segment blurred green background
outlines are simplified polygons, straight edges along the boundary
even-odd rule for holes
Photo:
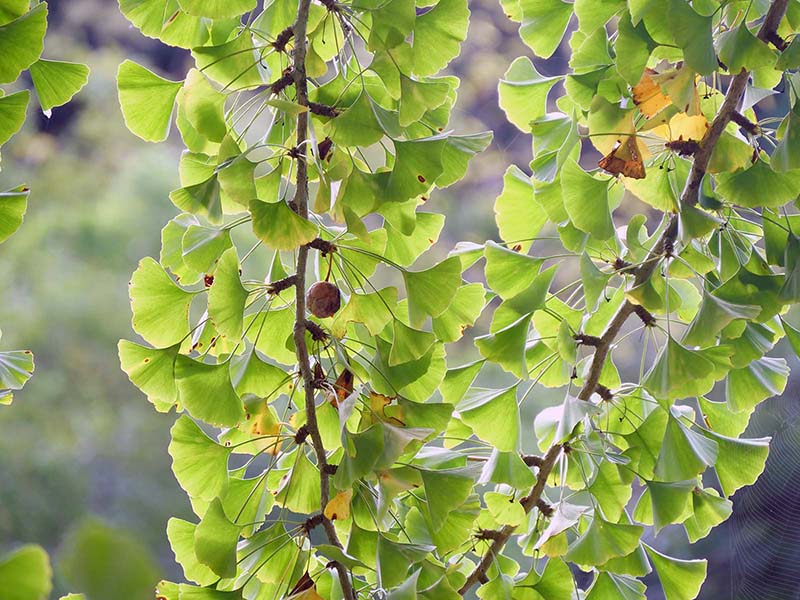
[[[25,130],[3,149],[0,190],[27,182],[33,189],[25,224],[0,250],[0,320],[3,348],[29,347],[36,355],[36,375],[10,406],[0,408],[0,553],[23,542],[40,543],[55,555],[57,592],[86,591],[92,600],[152,598],[152,584],[160,577],[181,578],[164,535],[168,517],[192,518],[188,502],[171,474],[166,450],[173,417],[157,414],[120,371],[116,354],[117,339],[132,336],[126,283],[141,256],[158,256],[160,227],[177,212],[166,196],[177,184],[177,165],[181,145],[174,135],[167,144],[150,145],[126,131],[117,104],[114,78],[118,64],[128,56],[173,79],[181,79],[189,66],[189,54],[144,38],[125,21],[113,0],[50,0],[50,29],[44,54],[88,63],[93,70],[89,84],[70,105],[56,110],[49,121],[32,107]],[[776,436],[767,472],[756,485],[736,494],[734,518],[682,556],[710,556],[709,579],[700,598],[800,599],[794,563],[800,556],[800,499],[794,490],[800,474],[800,429],[798,425],[797,380],[794,376],[784,397],[759,408],[749,434]],[[444,252],[459,240],[481,241],[497,236],[491,212],[505,169],[511,162],[527,169],[530,138],[512,127],[497,106],[496,83],[514,57],[529,54],[495,0],[470,1],[474,19],[463,54],[449,69],[463,79],[452,127],[461,132],[493,130],[496,138],[490,150],[473,162],[466,181],[434,195],[429,207],[449,216],[438,250]],[[537,407],[560,400],[561,395],[536,397],[522,418],[529,428]],[[655,542],[662,547],[685,543],[681,535],[668,528]],[[567,64],[563,52],[539,67],[545,73],[560,72]],[[661,598],[657,583],[648,597]]]

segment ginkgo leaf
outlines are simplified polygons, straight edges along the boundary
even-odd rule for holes
[[[350,518],[350,505],[353,495],[352,489],[347,489],[336,494],[328,503],[325,507],[324,512],[325,516],[331,520],[346,520]]]
[[[416,360],[425,355],[435,342],[437,338],[431,333],[414,329],[395,319],[393,323],[393,337],[391,349],[389,356],[389,364],[392,366]]]
[[[533,51],[539,58],[549,58],[559,46],[572,13],[570,5],[560,0],[541,0],[529,2],[520,3],[521,15],[520,37]]]
[[[170,123],[177,95],[183,83],[165,79],[132,61],[126,60],[119,67],[117,78],[120,104],[126,124],[129,130],[146,141],[156,142],[165,140],[169,132]]]
[[[21,72],[31,66],[40,56],[43,50],[44,40],[47,24],[48,7],[46,3],[40,3],[31,10],[11,21],[0,26],[0,54],[3,58],[0,68],[0,84],[13,83],[19,76]]]
[[[686,511],[696,485],[696,480],[688,480],[686,481],[668,482],[646,481],[647,490],[652,507],[653,522],[657,532],[669,524],[680,522],[692,513]]]
[[[250,201],[250,211],[252,216],[253,230],[256,236],[269,247],[276,250],[293,250],[312,241],[318,235],[319,229],[312,222],[297,215],[286,203],[281,201],[269,203],[256,199]]]
[[[718,457],[718,445],[712,440],[686,426],[671,412],[663,438],[654,473],[660,481],[671,482],[690,480],[694,478],[708,467],[716,464]]]
[[[10,552],[0,556],[0,585],[5,590],[5,594],[9,600],[23,600],[44,599],[48,597],[52,589],[53,572],[47,552],[41,546],[30,544],[20,547]]]
[[[700,592],[700,588],[706,577],[707,560],[683,560],[667,556],[658,552],[649,546],[645,544],[645,548],[657,574],[665,595],[666,600],[694,600]]]
[[[24,186],[19,187],[5,192],[0,192],[0,243],[9,238],[22,224],[27,208],[28,200],[30,192],[28,188]]]
[[[171,441],[169,445],[169,453],[172,458],[172,469],[179,484],[190,496],[208,500],[212,500],[223,492],[228,483],[228,471],[227,464],[231,449],[217,443],[206,435],[190,417],[183,415],[177,419],[171,430]]]
[[[228,364],[208,364],[180,355],[175,363],[175,376],[181,404],[191,415],[208,423],[220,426],[235,426],[244,418],[245,414],[242,402],[232,386]]]
[[[561,175],[561,184],[565,207],[571,221],[577,228],[602,240],[612,237],[614,233],[614,227],[610,212],[608,200],[608,185],[606,181],[599,180],[586,173],[574,160],[567,160]]]
[[[700,353],[690,350],[671,338],[659,354],[643,382],[644,386],[657,398],[672,399],[702,395],[708,392],[713,385],[714,364]]]
[[[749,208],[764,207],[778,207],[794,200],[800,193],[800,171],[796,170],[792,171],[777,173],[771,169],[763,155],[749,168],[738,170],[732,173],[721,174],[717,176],[717,192],[731,202]]]
[[[377,335],[392,319],[393,315],[392,310],[397,304],[397,288],[387,287],[382,289],[364,294],[355,292],[351,295],[343,309],[338,312],[331,327],[333,333],[337,338],[345,335],[347,324],[351,322],[363,323],[371,335]]]
[[[632,98],[634,103],[640,111],[646,118],[650,118],[654,116],[664,109],[672,104],[672,100],[663,92],[661,88],[652,77],[657,72],[651,69],[647,69],[642,75],[640,80],[632,89]]]
[[[484,255],[486,259],[486,278],[491,289],[504,299],[513,298],[527,289],[533,282],[539,273],[539,268],[544,263],[543,259],[527,255],[499,245],[489,240],[485,247]]]
[[[709,534],[713,527],[725,521],[732,514],[732,502],[726,498],[720,497],[717,491],[712,488],[702,490],[698,488],[692,493],[692,512],[689,518],[683,523],[688,535],[689,541],[693,543]]]
[[[157,347],[167,347],[181,342],[189,335],[189,308],[194,295],[178,286],[155,260],[149,257],[141,260],[130,281],[129,290],[133,315],[132,328],[147,341]]]
[[[519,243],[521,251],[526,252],[532,244],[532,238],[536,236],[546,222],[546,214],[542,207],[534,199],[534,187],[529,177],[524,174],[518,167],[510,166],[503,177],[503,191],[497,198],[494,205],[495,219],[502,239],[512,246]]]
[[[504,110],[509,120],[519,129],[526,132],[531,132],[531,122],[545,115],[547,111],[547,98],[551,88],[562,78],[558,77],[545,77],[538,73],[532,62],[527,57],[519,57],[511,65],[499,83],[498,90],[500,107]]]
[[[230,40],[218,45],[209,45],[197,44],[192,47],[192,55],[195,60],[197,69],[203,72],[206,76],[220,85],[226,90],[242,90],[260,86],[265,84],[260,67],[259,52],[254,43],[250,30],[245,29]],[[205,0],[190,0],[199,6]],[[233,0],[238,3],[246,0]]]
[[[169,45],[185,48],[191,48],[204,45],[209,37],[208,27],[200,17],[191,16],[177,9],[179,5],[173,0],[120,0],[120,9],[122,14],[146,36],[158,39]]]
[[[291,463],[293,467],[282,480],[275,496],[276,504],[295,513],[308,514],[319,511],[320,489],[320,480],[317,468],[310,462],[302,446],[296,450],[299,454],[296,460]]]
[[[180,7],[188,14],[201,17],[205,17],[213,19],[236,17],[252,10],[256,7],[256,0],[179,0]]]
[[[530,313],[521,317],[508,326],[493,333],[475,338],[475,344],[482,356],[491,362],[495,362],[507,371],[521,378],[527,378],[527,366],[525,354],[526,344],[530,322]]]
[[[408,311],[411,325],[417,327],[421,325],[428,316],[436,317],[442,314],[451,304],[454,296],[461,283],[461,267],[460,260],[456,257],[450,257],[430,268],[419,271],[402,271],[408,297]]]
[[[119,358],[122,369],[128,376],[131,382],[141,390],[160,412],[167,412],[174,406],[178,398],[178,391],[175,381],[175,363],[179,349],[179,344],[162,349],[145,347],[126,340],[121,340],[118,345]]]
[[[220,255],[214,274],[213,282],[208,293],[208,314],[218,332],[222,335],[236,341],[241,338],[243,327],[243,315],[248,294],[241,282],[239,261],[235,248],[230,248]]]
[[[196,524],[173,517],[167,522],[167,536],[176,561],[181,567],[186,578],[201,585],[212,585],[220,578],[209,567],[199,561],[194,551],[194,537]]]
[[[416,17],[413,36],[414,73],[421,76],[432,75],[444,68],[458,53],[462,42],[466,39],[470,11],[466,0],[440,0],[431,9]]]
[[[459,287],[450,306],[440,315],[432,319],[432,328],[434,333],[439,340],[446,343],[456,341],[462,337],[466,329],[473,326],[485,307],[486,298],[487,294],[483,284],[477,282]]]
[[[520,427],[519,414],[516,397],[516,386],[502,390],[483,390],[475,389],[464,398],[457,406],[460,415],[464,422],[471,427],[477,436],[502,452],[514,452],[517,448]]]
[[[236,550],[241,528],[230,521],[225,513],[219,498],[215,498],[194,531],[194,550],[199,562],[209,567],[214,573],[223,578],[230,578],[235,576],[237,572],[237,559]]]
[[[744,69],[750,71],[764,67],[774,66],[777,55],[767,44],[752,34],[746,24],[742,22],[736,27],[720,34],[717,45],[719,57],[730,73],[737,73]]]
[[[752,362],[744,368],[731,370],[728,375],[726,390],[726,401],[733,412],[750,411],[764,400],[781,394],[785,390],[790,371],[785,359],[764,357]]]
[[[0,145],[5,143],[22,128],[24,122],[30,95],[29,90],[23,90],[18,92],[0,97]]]
[[[644,592],[648,589],[641,581],[629,576],[616,574],[611,572],[600,571],[597,575],[593,583],[586,596],[586,600],[609,600],[613,599],[626,600],[645,600]]]
[[[531,470],[516,452],[503,452],[493,449],[491,456],[484,466],[478,483],[484,484],[489,482],[509,485],[517,489],[526,489],[533,485],[535,479]]]
[[[720,332],[732,322],[739,319],[755,319],[760,313],[760,307],[752,305],[741,305],[728,302],[704,291],[702,304],[699,311],[684,335],[683,343],[690,346],[705,346],[712,342]]]
[[[770,438],[746,438],[740,439],[728,437],[710,431],[704,433],[708,439],[717,444],[718,452],[714,467],[720,482],[721,488],[725,496],[731,496],[737,490],[745,486],[752,485],[763,471],[768,457]]]
[[[29,70],[41,107],[45,114],[49,115],[51,109],[65,104],[87,84],[89,75],[89,68],[84,64],[40,59],[31,65]]]
[[[465,501],[472,490],[472,478],[468,471],[456,469],[435,471],[423,469],[419,471],[423,480],[426,496],[426,509],[433,531],[437,531],[441,528],[449,514],[459,508]]]
[[[595,513],[590,525],[586,530],[570,547],[565,559],[580,565],[590,565],[603,564],[612,558],[629,554],[637,547],[644,530],[643,526],[620,523],[613,523],[603,519]]]

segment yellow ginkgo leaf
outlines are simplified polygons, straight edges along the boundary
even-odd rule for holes
[[[650,130],[649,133],[671,142],[679,140],[691,140],[700,141],[704,136],[709,127],[708,121],[704,115],[697,115],[691,116],[684,113],[680,113],[673,116],[670,120],[668,124],[659,126]]]
[[[280,437],[281,423],[272,407],[262,404],[260,411],[255,413],[248,413],[249,431],[250,435],[254,438],[253,443],[257,449],[265,452],[274,456],[278,454],[280,449]]]
[[[632,94],[633,100],[641,113],[648,119],[660,112],[667,107],[672,104],[672,100],[662,90],[653,78],[658,73],[652,69],[646,69],[637,85],[632,88]]]
[[[329,520],[347,520],[350,516],[350,504],[352,499],[353,493],[352,489],[348,489],[337,493],[335,497],[330,500],[325,507],[324,514]]]

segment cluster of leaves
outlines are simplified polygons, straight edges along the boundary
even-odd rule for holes
[[[68,102],[87,82],[89,71],[87,65],[42,59],[47,23],[48,8],[45,2],[26,0],[2,0],[0,4],[0,85],[16,84],[24,71],[29,77],[36,92],[41,109],[48,117],[52,109]],[[30,351],[0,352],[0,404],[10,404],[13,398],[13,391],[21,389],[33,372],[33,357]],[[23,127],[31,94],[27,88],[8,94],[0,87],[0,148]],[[26,186],[21,186],[0,193],[0,244],[9,238],[21,225],[27,208],[29,191]]]
[[[166,533],[189,583],[161,582],[158,598],[458,598],[473,593],[489,599],[644,598],[642,578],[655,569],[668,600],[695,599],[705,577],[706,561],[669,557],[641,539],[648,527],[680,526],[693,543],[731,515],[730,495],[755,481],[765,464],[769,440],[740,438],[757,403],[784,390],[788,373],[785,360],[766,356],[783,335],[800,351],[800,332],[783,318],[800,296],[800,219],[785,206],[800,194],[797,114],[757,121],[758,104],[783,88],[794,106],[800,2],[530,0],[503,4],[536,56],[552,55],[572,20],[570,74],[543,78],[527,57],[515,60],[499,87],[501,105],[513,123],[534,137],[533,177],[512,166],[495,207],[502,243],[461,244],[438,263],[426,252],[442,231],[444,216],[417,210],[435,188],[447,187],[462,178],[470,158],[489,144],[489,135],[458,136],[446,131],[459,80],[437,74],[458,52],[467,30],[467,2],[273,0],[257,11],[255,0],[121,0],[121,10],[145,35],[191,50],[195,65],[183,81],[170,81],[129,60],[118,69],[119,98],[128,128],[147,141],[165,140],[174,119],[186,148],[180,163],[181,186],[169,196],[181,213],[163,228],[160,259],[144,258],[130,281],[133,329],[148,343],[120,342],[121,367],[158,410],[183,412],[174,424],[169,450],[176,478],[189,495],[198,522],[171,519]],[[540,412],[533,427],[543,457],[522,455],[520,407],[538,386],[564,390],[563,404]],[[486,310],[493,310],[489,331],[474,341],[481,359],[458,367],[447,362],[445,351]],[[613,363],[644,327],[639,377],[624,377]],[[473,382],[489,363],[507,372],[510,384],[500,389],[478,388]],[[335,297],[311,297],[306,315],[306,278],[311,275],[336,287]],[[534,254],[549,227],[565,247],[563,258]],[[578,162],[589,143],[602,154],[601,169],[586,171]],[[613,212],[641,202],[650,207],[619,226]],[[466,283],[462,273],[482,259],[487,283]],[[574,581],[570,565],[595,574],[584,590]],[[641,326],[617,339],[630,317]],[[547,102],[553,88],[561,91],[550,113]]]
[[[18,82],[22,73],[26,72],[35,88],[41,109],[48,117],[52,108],[66,104],[87,83],[89,70],[86,65],[42,59],[47,24],[47,3],[28,0],[0,0],[0,86]],[[46,598],[52,589],[52,572],[49,558],[44,549],[36,545],[26,545],[0,558],[0,587],[14,598],[25,599]],[[12,403],[14,391],[21,389],[30,378],[34,369],[33,353],[28,350],[0,351],[0,406]],[[24,89],[8,94],[0,87],[0,147],[22,128],[26,117],[31,91]],[[4,242],[21,226],[27,207],[29,189],[24,185],[0,193],[0,243]],[[69,595],[64,598],[79,600],[81,595]]]

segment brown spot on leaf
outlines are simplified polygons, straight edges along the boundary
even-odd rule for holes
[[[423,175],[418,175],[417,178],[420,183],[425,183],[426,181],[426,180]]]

